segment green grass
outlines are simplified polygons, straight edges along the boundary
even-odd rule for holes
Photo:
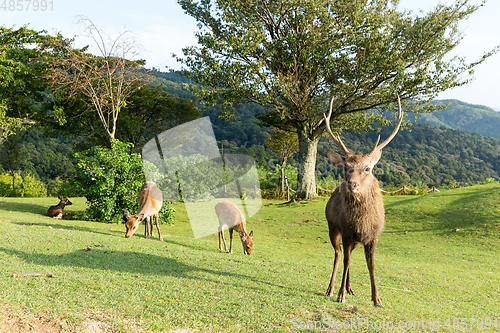
[[[187,330],[200,331],[293,331],[319,321],[329,324],[355,323],[349,331],[390,331],[379,327],[393,323],[395,331],[412,331],[398,328],[399,323],[422,322],[426,325],[413,331],[455,331],[453,318],[467,318],[468,327],[463,332],[477,331],[477,321],[468,318],[493,319],[500,317],[500,246],[500,184],[487,184],[421,196],[385,196],[386,224],[376,252],[376,277],[384,309],[372,306],[368,274],[362,245],[353,252],[351,279],[356,296],[348,295],[344,305],[324,296],[332,269],[333,254],[324,213],[327,198],[281,206],[279,201],[264,201],[262,209],[247,224],[248,229],[254,230],[254,255],[244,256],[239,239],[234,239],[235,254],[219,253],[216,235],[194,240],[184,206],[178,203],[174,226],[161,225],[164,242],[141,237],[142,228],[130,239],[124,239],[125,226],[73,220],[55,220],[44,216],[48,206],[55,204],[54,198],[0,198],[0,305],[5,308],[41,314],[57,323],[64,322],[67,330],[81,330],[87,318],[106,322],[111,330],[118,332]],[[12,273],[43,272],[56,274],[56,278],[36,277],[13,278]],[[69,212],[85,209],[85,200],[72,197],[73,205],[65,208]],[[439,330],[431,330],[429,324],[439,320]],[[371,320],[367,327],[357,325]],[[339,278],[334,288],[338,292]]]

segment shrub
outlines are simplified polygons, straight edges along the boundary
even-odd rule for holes
[[[76,168],[75,177],[70,179],[76,195],[85,197],[89,206],[85,212],[85,219],[107,222],[119,222],[124,209],[138,210],[137,196],[138,192],[145,180],[143,171],[141,158],[139,154],[129,154],[134,145],[114,140],[111,149],[100,146],[93,147],[83,152],[74,153]]]
[[[47,190],[45,184],[40,180],[35,178],[30,172],[22,177],[22,182],[20,185],[22,196],[27,197],[43,197],[47,196]]]
[[[272,171],[267,171],[261,167],[258,168],[260,185],[261,189],[266,189],[273,190],[281,187],[280,179],[281,175],[281,166],[277,163]],[[297,167],[287,164],[285,167],[285,176],[288,180],[288,184],[292,189],[296,189],[297,183],[297,174],[298,172]]]
[[[14,172],[15,186],[15,192],[12,187],[13,179],[12,173],[8,172],[0,175],[0,196],[9,197],[43,197],[47,195],[47,190],[44,183],[38,179],[31,173],[27,173],[23,175],[18,172]]]

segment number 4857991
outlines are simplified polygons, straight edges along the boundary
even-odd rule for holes
[[[53,0],[3,0],[0,6],[0,10],[7,11],[53,11]]]

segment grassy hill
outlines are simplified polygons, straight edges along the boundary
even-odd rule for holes
[[[486,106],[469,104],[458,100],[436,100],[432,104],[452,104],[448,108],[429,114],[423,114],[418,116],[418,122],[427,123],[434,127],[443,127],[464,130],[474,133],[475,132],[485,136],[500,138],[500,131],[497,129],[500,128],[500,113]]]
[[[397,332],[401,325],[420,331],[430,331],[430,324],[439,322],[439,331],[455,332],[461,318],[465,318],[466,331],[479,331],[479,319],[493,331],[498,330],[500,323],[491,321],[500,313],[500,272],[498,268],[500,225],[499,213],[500,183],[492,183],[421,196],[384,197],[387,212],[386,225],[376,253],[376,275],[384,310],[371,305],[369,279],[362,246],[353,252],[351,279],[356,296],[348,296],[345,304],[336,304],[335,299],[324,297],[332,269],[333,253],[324,216],[325,198],[284,206],[276,201],[265,201],[261,211],[246,224],[254,233],[254,256],[244,256],[239,243],[235,242],[235,254],[219,253],[216,234],[199,240],[193,238],[187,215],[182,204],[178,204],[175,225],[162,225],[163,242],[135,235],[130,239],[124,239],[125,226],[73,220],[58,221],[44,216],[48,206],[54,204],[54,199],[38,198],[0,198],[0,261],[2,268],[0,281],[0,330],[29,322],[35,327],[42,321],[61,331],[82,331],[95,325],[112,332],[185,330],[185,332],[287,331],[319,325],[357,324],[355,331],[375,331],[379,325],[391,323]],[[12,273],[50,272],[57,277],[12,277]],[[82,210],[85,206],[84,199],[74,198],[68,212]]]

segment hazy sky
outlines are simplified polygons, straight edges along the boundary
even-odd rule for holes
[[[171,53],[181,54],[182,47],[195,44],[194,33],[197,29],[195,20],[184,13],[175,0],[120,0],[89,0],[83,1],[61,0],[49,0],[46,11],[33,11],[32,6],[26,11],[27,0],[25,0],[23,11],[0,8],[0,24],[8,27],[25,25],[29,23],[31,28],[38,30],[58,31],[67,37],[83,34],[81,26],[77,24],[79,15],[87,16],[102,29],[111,34],[127,30],[132,31],[142,46],[140,57],[147,60],[147,67],[155,67],[165,72],[167,66],[178,69],[178,63],[171,58]],[[468,20],[461,25],[461,31],[466,35],[453,55],[466,56],[468,61],[475,61],[485,52],[500,44],[500,27],[498,23],[500,12],[500,0],[488,0],[486,4]],[[466,86],[442,93],[439,98],[458,99],[469,103],[486,105],[500,111],[500,54],[496,54],[476,69],[474,81]],[[433,9],[439,3],[449,4],[455,2],[451,0],[400,0],[400,8],[409,9],[416,13],[420,10],[427,12]],[[80,47],[89,42],[78,36],[76,40]],[[471,0],[473,4],[481,0]]]

